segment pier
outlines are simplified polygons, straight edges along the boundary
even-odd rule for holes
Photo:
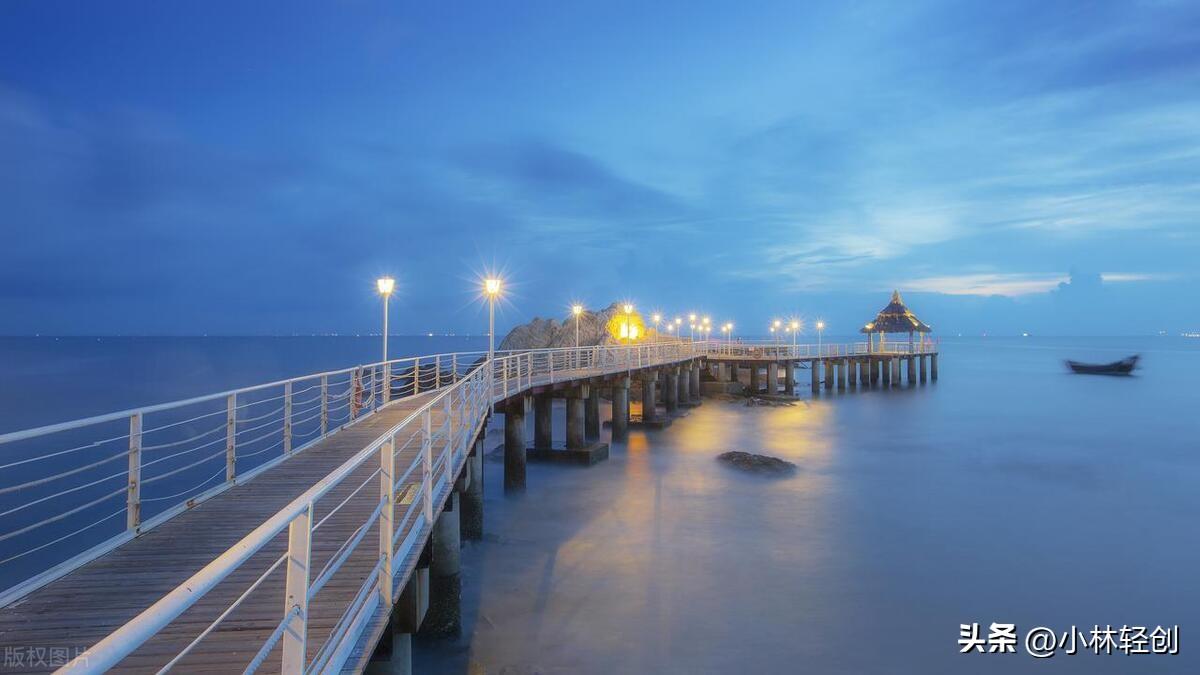
[[[750,393],[794,393],[807,368],[812,392],[919,385],[937,378],[936,342],[793,345],[674,339],[633,345],[445,354],[391,360],[2,435],[5,473],[0,482],[0,512],[7,517],[0,533],[0,568],[7,589],[0,593],[0,644],[71,650],[65,672],[139,671],[362,672],[379,651],[390,652],[388,672],[407,672],[407,640],[418,631],[436,635],[457,631],[460,540],[482,537],[484,437],[492,414],[503,413],[504,489],[518,495],[525,487],[527,461],[561,461],[585,466],[606,459],[609,445],[601,439],[600,405],[611,406],[611,441],[629,437],[631,389],[641,398],[641,425],[663,424],[713,391],[733,391],[747,370]],[[565,399],[565,446],[553,446],[551,409],[555,399]],[[533,414],[533,443],[525,437],[528,414]]]

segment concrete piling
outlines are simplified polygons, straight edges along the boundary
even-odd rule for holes
[[[811,391],[814,395],[819,393],[820,360],[814,359],[810,361]]]
[[[840,362],[840,375],[838,381],[838,387],[840,391],[845,391],[847,387],[847,382],[850,376],[849,371],[852,365],[851,361],[848,359],[842,359]]]
[[[665,408],[668,415],[674,414],[678,411],[679,395],[679,370],[676,366],[665,369],[665,378],[663,396]]]
[[[611,412],[611,439],[623,441],[628,439],[630,377],[622,376],[616,379],[612,387]]]
[[[824,387],[827,391],[832,391],[836,377],[836,361],[829,359],[823,359],[822,361],[823,365]]]
[[[906,358],[907,364],[907,371],[906,376],[908,385],[912,385],[916,384],[916,357],[910,356]]]
[[[566,448],[571,449],[580,449],[587,446],[585,435],[585,398],[588,393],[588,386],[573,387],[567,391],[566,430]]]
[[[457,492],[451,491],[442,512],[435,521],[431,537],[430,589],[429,608],[419,632],[423,636],[441,638],[458,636],[461,632],[461,589],[460,560],[459,497]]]
[[[690,378],[691,380],[690,384],[691,400],[693,403],[700,404],[702,395],[701,388],[701,365],[699,361],[695,361],[692,365]]]
[[[526,454],[525,411],[528,399],[524,396],[519,396],[509,400],[505,408],[504,487],[506,493],[524,491],[526,486]]]
[[[643,422],[651,422],[657,420],[656,399],[656,385],[657,373],[650,372],[644,375],[642,379],[642,418]]]
[[[785,393],[794,396],[796,392],[795,363],[792,361],[787,361],[784,365]]]
[[[934,353],[930,355],[930,377],[931,381],[937,381],[938,377],[938,353]]]
[[[901,383],[901,367],[900,360],[897,356],[890,359],[891,363],[891,369],[892,373],[891,378],[891,384],[898,387]]]
[[[691,401],[690,387],[692,367],[685,366],[681,368],[678,379],[678,389],[677,396],[679,405],[689,405]]]
[[[778,370],[779,366],[778,362],[772,361],[767,365],[767,394],[774,395],[778,394],[779,378]]]
[[[927,380],[927,355],[921,355],[918,357],[919,361],[919,380],[923,385]]]
[[[552,417],[553,399],[551,395],[547,393],[533,396],[534,430],[534,448],[547,449],[552,448]]]
[[[460,526],[461,537],[467,540],[478,541],[482,539],[483,525],[483,440],[482,436],[476,440],[468,457],[464,471],[469,472],[469,478],[466,489],[461,493]]]
[[[585,436],[587,440],[597,440],[600,436],[600,391],[598,386],[590,385],[585,407]]]
[[[752,394],[757,394],[761,391],[762,387],[760,369],[760,364],[756,363],[751,363],[750,370],[750,390]]]

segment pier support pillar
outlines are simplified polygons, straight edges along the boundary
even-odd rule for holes
[[[457,492],[451,491],[442,512],[435,521],[431,537],[430,587],[429,609],[419,631],[422,636],[438,638],[457,637],[461,632],[461,588],[460,561],[459,496]]]
[[[731,361],[724,363],[724,374],[725,382],[730,382],[735,383],[739,381],[738,372],[738,363]]]
[[[509,400],[505,408],[504,481],[505,493],[524,491],[526,486],[526,449],[525,416],[528,396],[519,396]]]
[[[643,422],[652,422],[657,419],[656,400],[656,385],[657,373],[651,373],[643,376],[642,381],[642,418]]]
[[[893,386],[899,386],[901,383],[901,365],[899,357],[894,357],[891,359],[892,373],[892,380],[891,382]]]
[[[668,415],[674,414],[678,411],[679,395],[679,369],[676,367],[666,368],[663,397],[666,411]]]
[[[792,396],[796,395],[795,366],[795,362],[791,361],[787,361],[784,365],[785,393]]]
[[[599,387],[593,385],[589,387],[589,392],[586,400],[585,415],[585,436],[587,440],[597,440],[600,436],[600,392]]]
[[[767,365],[767,393],[771,395],[778,395],[779,379],[779,374],[778,370],[779,366],[778,362],[772,361]]]
[[[687,405],[691,404],[691,394],[690,390],[691,380],[691,374],[692,370],[690,366],[681,367],[678,379],[678,405]]]
[[[811,390],[813,394],[819,394],[820,361],[817,358],[810,361]]]
[[[482,539],[483,523],[483,441],[482,436],[475,441],[463,471],[469,472],[469,478],[466,489],[461,493],[460,526],[461,537],[467,540],[478,541]]]
[[[930,377],[931,381],[937,381],[938,377],[938,353],[934,353],[930,355]]]
[[[843,391],[842,379],[844,372],[843,366],[841,360],[834,360],[832,364],[833,370],[833,379],[839,391]]]
[[[833,389],[836,376],[836,361],[827,358],[822,359],[824,388],[829,392]]]
[[[916,357],[910,355],[907,359],[907,370],[906,377],[907,383],[909,386],[916,384]]]
[[[618,441],[628,440],[629,398],[630,380],[628,376],[623,376],[616,379],[612,387],[611,412],[611,436],[613,440]]]
[[[567,391],[566,406],[566,448],[571,449],[580,449],[586,447],[585,430],[585,398],[588,394],[588,386],[573,387]]]
[[[891,379],[890,359],[881,356],[880,363],[880,385],[886,387],[890,385]]]
[[[701,372],[702,368],[699,361],[693,362],[690,374],[690,382],[691,402],[697,404],[701,402],[702,393],[701,390]]]
[[[838,380],[838,387],[839,391],[845,391],[847,387],[847,383],[850,378],[850,373],[849,373],[852,363],[849,359],[843,359],[839,362],[841,367]]]
[[[918,357],[919,361],[919,380],[923,385],[927,380],[927,355],[921,355]]]
[[[534,448],[543,449],[548,449],[552,447],[552,418],[553,398],[549,393],[536,395],[533,398],[534,428]]]
[[[750,374],[750,390],[751,394],[758,394],[762,389],[760,370],[760,364],[756,363],[751,363]]]

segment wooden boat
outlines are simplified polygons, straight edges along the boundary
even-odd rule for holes
[[[1138,354],[1115,362],[1104,364],[1091,364],[1068,360],[1066,362],[1067,366],[1075,373],[1083,374],[1130,375],[1136,367],[1139,358]]]

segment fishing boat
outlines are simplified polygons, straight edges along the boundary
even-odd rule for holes
[[[1092,364],[1079,362],[1071,360],[1066,361],[1067,366],[1075,373],[1084,374],[1127,375],[1131,374],[1136,367],[1139,357],[1138,355],[1134,355],[1121,360],[1105,364]]]

